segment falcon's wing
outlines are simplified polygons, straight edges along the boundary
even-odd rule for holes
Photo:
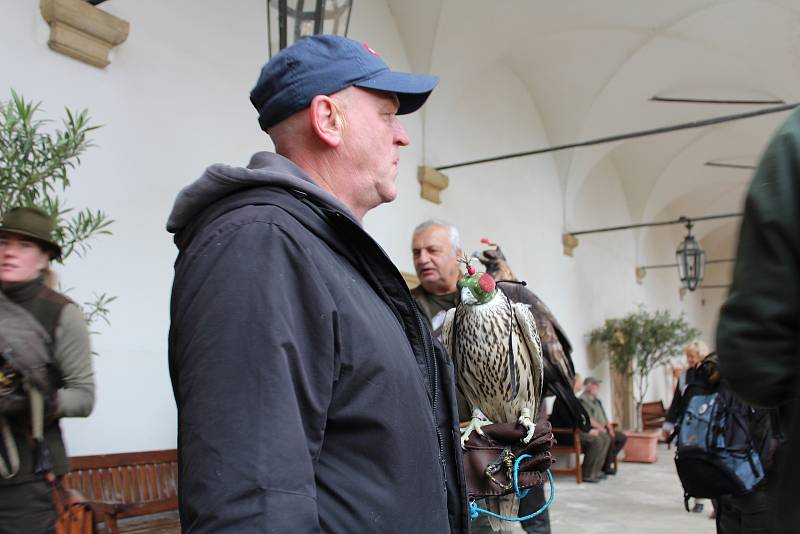
[[[572,347],[566,333],[549,308],[541,299],[531,291],[529,291],[534,300],[531,304],[535,314],[540,315],[542,319],[548,321],[551,325],[557,337],[557,341],[561,344],[563,352],[567,354],[572,353]]]
[[[543,357],[547,359],[551,365],[558,369],[566,384],[571,387],[575,373],[571,355],[572,347],[562,328],[550,310],[538,296],[526,287],[518,286],[516,287],[504,288],[512,301],[528,304],[537,326],[542,347]]]
[[[537,330],[535,321],[528,305],[523,303],[514,303],[513,305],[516,321],[521,326],[522,337],[530,355],[530,368],[533,374],[532,381],[534,385],[534,411],[532,415],[535,418],[538,413],[542,396],[543,380],[543,366],[541,342]]]
[[[475,396],[468,396],[464,386],[465,377],[461,374],[461,355],[456,354],[455,348],[453,345],[453,330],[455,325],[457,308],[452,308],[447,311],[442,325],[441,334],[441,341],[448,353],[454,366],[457,391],[469,405],[469,409],[472,410],[478,405],[473,404],[469,399]]]

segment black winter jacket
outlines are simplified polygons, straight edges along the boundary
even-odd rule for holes
[[[184,532],[343,532],[424,533],[467,532],[468,516],[458,437],[452,365],[439,347],[435,347],[398,270],[342,203],[312,183],[292,162],[275,154],[258,153],[247,169],[215,165],[179,195],[167,226],[179,248],[172,294],[169,363],[179,417],[180,511]]]

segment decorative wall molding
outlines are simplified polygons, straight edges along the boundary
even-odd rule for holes
[[[636,267],[635,271],[636,279],[637,284],[642,285],[647,271],[644,267]]]
[[[578,240],[573,234],[569,233],[562,234],[562,239],[563,251],[564,255],[572,257],[574,248],[578,246]]]
[[[110,63],[109,56],[110,49],[128,39],[129,23],[102,10],[82,0],[40,0],[40,9],[43,17],[50,27],[48,46],[53,50],[97,67],[104,68]]]
[[[421,166],[418,169],[418,180],[421,185],[421,190],[420,194],[421,198],[425,199],[437,204],[441,204],[440,192],[449,186],[449,180],[447,176],[431,167]]]

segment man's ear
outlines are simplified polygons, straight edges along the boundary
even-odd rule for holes
[[[312,129],[319,139],[331,147],[336,147],[342,142],[343,123],[343,118],[339,109],[331,97],[323,95],[318,95],[313,98],[309,107],[309,116],[311,123]]]

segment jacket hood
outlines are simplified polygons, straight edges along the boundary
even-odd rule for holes
[[[317,185],[295,164],[285,157],[269,152],[258,152],[252,156],[247,167],[235,167],[223,164],[214,164],[207,168],[201,177],[181,190],[177,196],[167,222],[166,228],[169,233],[178,233],[192,222],[191,221],[211,204],[224,197],[241,190],[261,186],[267,186],[300,191],[319,202],[341,212],[358,224],[361,225],[350,209],[334,196]]]

